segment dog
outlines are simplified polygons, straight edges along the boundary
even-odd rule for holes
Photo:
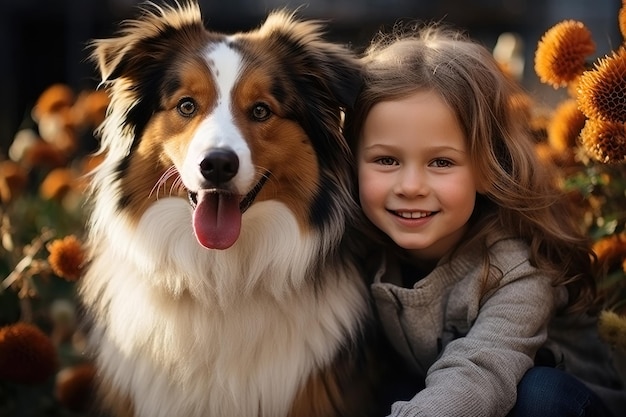
[[[342,112],[354,102],[362,82],[358,60],[348,47],[326,40],[322,21],[301,19],[285,9],[273,11],[257,29],[229,34],[215,32],[205,27],[198,3],[190,1],[173,4],[143,3],[139,17],[124,22],[115,36],[92,41],[90,54],[111,100],[105,121],[98,129],[103,161],[92,176],[87,237],[89,264],[77,290],[88,322],[88,345],[98,372],[97,393],[99,407],[109,415],[131,417],[324,417],[376,415],[376,370],[372,365],[375,328],[368,291],[349,252],[343,231],[358,208],[352,196],[352,161],[341,131]]]

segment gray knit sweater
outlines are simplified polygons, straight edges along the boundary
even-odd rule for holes
[[[391,417],[436,416],[440,417],[505,416],[516,402],[516,388],[523,375],[534,363],[535,354],[542,347],[550,348],[560,368],[579,377],[600,395],[617,416],[626,409],[626,392],[610,361],[610,350],[598,339],[595,321],[586,317],[566,317],[553,319],[554,312],[566,302],[566,288],[553,288],[549,278],[529,264],[527,246],[520,240],[502,238],[489,246],[491,265],[502,273],[500,281],[481,297],[482,256],[478,248],[468,250],[451,259],[442,259],[433,271],[410,288],[402,288],[398,264],[389,257],[373,274],[372,293],[386,333],[392,344],[412,369],[425,377],[425,388],[408,401],[399,401],[392,405]]]

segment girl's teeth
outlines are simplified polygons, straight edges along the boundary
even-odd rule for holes
[[[397,214],[401,217],[409,219],[414,219],[419,218],[426,217],[430,215],[430,213],[422,212],[398,212]]]

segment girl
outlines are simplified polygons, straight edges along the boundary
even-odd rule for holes
[[[610,361],[608,348],[598,338],[592,311],[595,300],[593,255],[554,180],[554,176],[535,156],[528,109],[521,90],[501,70],[486,48],[457,32],[432,25],[377,38],[364,53],[365,85],[353,113],[347,114],[345,130],[356,156],[360,203],[367,219],[377,228],[370,234],[382,247],[364,243],[364,261],[381,322],[391,343],[413,372],[411,392],[391,406],[391,416],[605,416],[626,410],[626,392]]]

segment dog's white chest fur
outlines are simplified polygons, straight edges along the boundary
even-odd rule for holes
[[[244,230],[236,244],[227,251],[208,251],[197,244],[189,224],[190,209],[182,198],[161,199],[147,211],[132,234],[121,224],[112,224],[108,232],[110,241],[120,244],[102,247],[105,256],[99,256],[86,277],[87,295],[100,294],[87,300],[99,314],[106,315],[107,327],[95,331],[92,342],[99,346],[98,364],[120,390],[131,392],[137,417],[264,416],[278,417],[286,414],[299,387],[312,370],[329,363],[347,333],[357,332],[355,318],[367,314],[363,286],[355,285],[354,271],[347,269],[325,270],[324,285],[315,287],[306,280],[307,270],[320,251],[315,236],[303,237],[291,213],[280,203],[266,202],[255,205],[247,214],[246,222],[255,226]]]

